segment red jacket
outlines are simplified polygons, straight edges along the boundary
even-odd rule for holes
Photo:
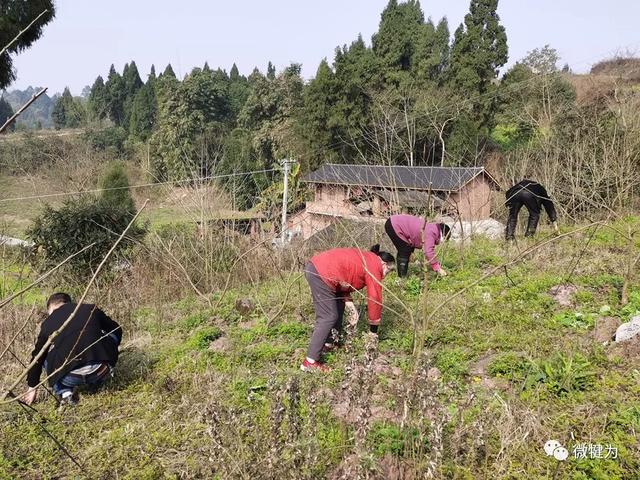
[[[382,284],[383,272],[382,261],[375,253],[354,248],[337,248],[316,254],[310,260],[325,283],[336,292],[351,292],[367,287],[368,315],[370,324],[380,324],[382,305]]]

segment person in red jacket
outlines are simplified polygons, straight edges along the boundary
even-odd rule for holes
[[[395,259],[389,252],[380,251],[380,245],[375,245],[368,251],[352,248],[337,248],[319,253],[312,257],[305,267],[305,276],[311,289],[316,316],[314,329],[306,358],[301,366],[302,371],[325,371],[329,368],[320,359],[323,348],[331,346],[329,342],[332,329],[340,331],[345,308],[349,310],[351,316],[357,321],[358,314],[350,295],[354,291],[367,287],[368,314],[371,333],[376,333],[381,320],[382,302],[382,280],[394,267]]]

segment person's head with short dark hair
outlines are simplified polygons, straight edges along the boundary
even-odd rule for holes
[[[438,226],[440,231],[441,239],[447,241],[450,239],[451,235],[451,229],[447,224],[443,223],[439,223]]]
[[[71,303],[72,301],[71,297],[67,293],[61,292],[56,292],[49,297],[47,301],[47,310],[50,315],[54,310],[67,303]]]
[[[370,251],[376,254],[380,258],[383,263],[383,277],[387,275],[389,272],[395,268],[395,257],[391,253],[384,251],[380,251],[380,245],[376,244],[370,248]]]

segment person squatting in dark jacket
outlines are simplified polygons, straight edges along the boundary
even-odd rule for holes
[[[60,328],[71,316],[78,305],[72,302],[71,297],[65,293],[54,293],[47,301],[48,316],[43,322],[32,355],[32,361],[44,347],[46,351],[27,373],[27,381],[29,388],[22,401],[30,405],[35,399],[42,370],[44,367],[50,385],[61,402],[73,405],[77,404],[76,387],[87,384],[92,388],[98,388],[110,377],[118,359],[118,347],[122,339],[122,328],[94,304],[81,304],[70,322],[62,330],[49,346],[45,346],[51,335]]]
[[[554,229],[558,232],[557,221],[557,215],[554,204],[550,198],[545,188],[539,183],[535,181],[526,179],[511,187],[506,193],[506,204],[509,209],[509,213],[506,230],[506,240],[514,240],[515,234],[519,212],[523,205],[526,207],[529,213],[529,217],[525,236],[529,237],[534,235],[536,231],[540,216],[541,206],[543,206],[548,215]]]
[[[306,358],[300,368],[304,371],[329,371],[328,367],[320,361],[321,353],[334,347],[331,337],[332,329],[340,332],[345,309],[348,309],[351,323],[356,324],[358,320],[358,312],[353,303],[351,293],[366,287],[370,333],[376,334],[381,321],[382,303],[382,280],[394,267],[395,259],[389,252],[380,251],[379,245],[375,245],[368,251],[352,248],[338,248],[318,253],[310,259],[304,269],[306,278],[311,290],[316,317],[314,329]]]
[[[429,223],[423,218],[405,214],[391,216],[385,223],[385,231],[397,250],[397,269],[399,277],[405,277],[408,272],[409,261],[414,249],[422,248],[426,259],[430,264],[433,270],[443,277],[448,273],[443,269],[438,261],[435,251],[435,246],[450,238],[451,230],[449,226],[443,223]]]

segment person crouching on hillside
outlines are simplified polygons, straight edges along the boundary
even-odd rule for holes
[[[305,267],[305,276],[310,286],[316,315],[315,324],[306,358],[300,367],[304,371],[327,371],[328,367],[319,360],[323,349],[332,347],[330,337],[332,329],[341,330],[344,312],[346,307],[355,324],[358,319],[358,312],[354,305],[350,293],[367,287],[367,296],[370,331],[376,335],[381,320],[382,302],[382,280],[394,267],[395,258],[389,252],[380,251],[380,245],[375,245],[368,251],[352,248],[337,248],[319,253],[312,257]]]
[[[29,405],[34,402],[43,366],[47,374],[49,383],[62,403],[73,405],[77,403],[75,388],[81,385],[88,385],[93,388],[101,386],[111,375],[118,358],[118,347],[122,338],[122,328],[95,305],[89,304],[76,305],[67,293],[54,293],[47,301],[48,316],[43,322],[32,355],[32,361],[44,348],[45,352],[28,372],[27,379],[29,388],[22,400]],[[53,340],[51,344],[45,347],[51,335],[62,327],[71,316],[77,306],[77,311],[71,320]]]
[[[423,247],[425,257],[430,264],[433,270],[443,277],[448,273],[442,268],[435,253],[435,246],[450,238],[451,230],[449,226],[444,223],[429,223],[423,218],[411,215],[402,214],[400,215],[393,215],[385,222],[385,231],[397,250],[397,258],[398,276],[403,277],[407,276],[409,261],[414,249]]]

